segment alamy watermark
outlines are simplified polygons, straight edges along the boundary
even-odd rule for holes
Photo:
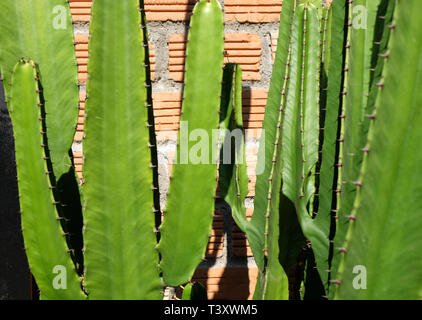
[[[235,165],[244,164],[245,158],[245,136],[248,136],[248,129],[243,130],[238,128],[233,130],[223,129],[216,129],[208,130],[201,128],[190,129],[188,121],[181,121],[180,124],[178,142],[179,143],[178,152],[175,157],[174,164],[191,164],[195,165],[206,164],[233,164]],[[260,147],[258,157],[260,160],[255,169],[257,175],[262,174],[264,170],[265,156],[265,149]],[[263,128],[259,144],[265,144],[265,131]]]
[[[352,23],[352,27],[355,29],[367,29],[367,20],[368,16],[366,7],[362,5],[357,5],[353,7],[352,12],[353,16]]]
[[[65,266],[61,265],[55,265],[52,271],[53,274],[57,274],[53,279],[52,281],[52,285],[54,289],[59,290],[66,290],[67,288],[67,271]]]
[[[365,266],[361,265],[355,265],[353,269],[353,274],[357,274],[353,279],[353,280],[352,284],[354,289],[359,290],[366,290],[367,288],[367,271]]]
[[[59,30],[66,30],[67,26],[68,12],[65,6],[61,5],[58,5],[53,8],[52,15],[53,13],[53,19],[52,24],[54,29]]]

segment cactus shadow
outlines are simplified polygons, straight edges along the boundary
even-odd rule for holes
[[[236,243],[236,254],[233,253],[233,240],[232,238],[234,226],[230,207],[223,199],[217,199],[216,204],[216,210],[220,211],[221,215],[217,215],[214,221],[223,222],[223,236],[215,238],[215,244],[219,243],[224,240],[224,244],[222,254],[218,246],[214,246],[214,249],[208,251],[207,260],[201,263],[197,269],[192,281],[200,282],[206,287],[209,300],[246,300],[250,297],[251,293],[249,289],[250,283],[246,242],[245,238],[240,238],[238,243]]]
[[[24,244],[21,229],[19,198],[15,157],[14,137],[11,120],[8,112],[5,94],[2,80],[0,74],[0,255],[1,259],[0,268],[0,300],[26,300],[31,298],[30,282],[31,278],[29,267],[24,249]]]

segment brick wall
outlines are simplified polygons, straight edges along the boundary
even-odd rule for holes
[[[246,203],[248,216],[252,216],[255,179],[254,172],[266,101],[275,49],[282,0],[220,0],[225,12],[225,62],[236,62],[243,68],[243,114],[247,136],[246,146],[249,182],[249,193]],[[195,0],[145,0],[146,13],[150,38],[153,85],[154,113],[156,117],[157,137],[159,145],[160,177],[161,190],[164,194],[168,186],[168,176],[171,172],[171,164],[174,157],[181,104],[181,97],[187,28]],[[212,237],[207,250],[207,260],[198,269],[194,278],[206,285],[209,299],[251,299],[256,281],[257,271],[246,237],[233,223],[229,208],[221,201],[217,201]],[[69,0],[75,27],[76,54],[79,67],[80,95],[80,114],[74,146],[75,160],[78,174],[82,179],[84,115],[85,85],[87,77],[88,38],[91,4],[92,0]]]

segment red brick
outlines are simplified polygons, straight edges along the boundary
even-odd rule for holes
[[[282,0],[224,0],[225,22],[239,22],[243,23],[247,22],[251,23],[280,22],[280,17],[282,5]]]
[[[196,0],[144,0],[147,21],[184,21],[189,20]],[[90,19],[92,0],[70,0],[71,13],[75,22],[89,22]]]
[[[213,267],[211,268],[198,268],[193,276],[193,280],[201,283],[207,288],[208,299],[241,300],[252,299],[256,284],[258,273],[258,269],[255,267],[233,267],[221,268]]]
[[[87,81],[87,77],[88,75],[87,71],[88,57],[88,43],[89,35],[85,34],[75,34],[75,47],[76,55],[78,66],[79,78],[79,82],[84,83]],[[151,79],[154,80],[155,72],[155,53],[152,44],[150,43],[150,52],[151,74]]]
[[[224,62],[226,63],[230,62],[239,64],[243,71],[243,80],[260,80],[261,52],[261,39],[259,35],[246,33],[225,33],[225,44],[224,48],[225,52]],[[186,38],[186,34],[172,34],[169,39],[169,77],[175,81],[179,82],[183,81],[185,58]]]

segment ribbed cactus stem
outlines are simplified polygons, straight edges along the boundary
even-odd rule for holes
[[[44,142],[46,133],[43,126],[42,111],[44,107],[39,98],[38,77],[34,62],[21,60],[14,68],[10,85],[10,95],[9,108],[14,130],[21,216],[25,247],[30,267],[40,289],[42,299],[83,299],[84,295],[67,247],[66,242],[67,233],[62,230],[56,207],[60,205],[53,197],[53,186],[50,181]]]
[[[347,231],[347,216],[351,212],[356,191],[356,187],[354,183],[359,177],[359,173],[363,155],[360,151],[365,145],[366,139],[362,130],[362,124],[364,120],[370,91],[371,67],[372,49],[374,45],[374,31],[378,8],[380,0],[377,0],[368,2],[364,0],[354,0],[351,6],[350,13],[357,8],[365,9],[361,14],[365,16],[366,25],[360,25],[352,15],[350,21],[351,26],[350,31],[350,47],[347,85],[344,91],[345,96],[344,128],[342,158],[341,189],[338,226],[336,234],[336,241],[342,242]]]
[[[230,206],[232,211],[232,215],[236,223],[242,231],[248,233],[251,226],[246,217],[246,209],[244,203],[245,198],[248,193],[248,181],[245,150],[245,141],[243,129],[242,94],[242,71],[239,65],[232,64],[227,64],[224,69],[222,99],[220,114],[220,143],[219,184],[221,196]]]
[[[146,65],[145,34],[141,27],[143,22],[138,0],[119,1],[105,0],[93,2],[90,30],[87,92],[83,174],[84,178],[83,191],[84,195],[85,283],[90,299],[160,299],[162,287],[158,269],[159,256],[156,250],[154,191],[153,169],[151,165],[152,157],[150,134],[150,108],[148,104],[148,79]]]
[[[388,47],[383,75],[383,85],[378,88],[379,93],[376,102],[376,120],[371,122],[367,143],[363,151],[364,157],[363,163],[356,186],[357,192],[353,210],[348,217],[350,222],[345,241],[341,248],[341,263],[336,278],[331,281],[337,285],[336,299],[420,299],[422,290],[421,281],[422,277],[421,266],[422,260],[419,248],[421,244],[420,231],[422,223],[420,190],[422,190],[420,165],[422,158],[420,144],[422,133],[418,124],[422,121],[420,109],[422,102],[422,40],[420,36],[422,25],[419,13],[422,8],[421,2],[416,0],[408,1],[395,1],[396,8],[393,23],[390,24],[392,32],[391,42]]]
[[[390,32],[387,26],[390,24],[395,4],[391,1],[387,2],[381,0],[366,3],[355,1],[349,5],[349,41],[346,47],[347,51],[346,79],[343,91],[342,133],[340,139],[341,149],[339,159],[339,176],[337,190],[338,195],[336,212],[337,216],[336,235],[334,241],[332,268],[332,280],[338,278],[336,274],[341,257],[341,251],[348,228],[351,214],[354,209],[353,205],[356,193],[359,188],[361,179],[360,174],[367,137],[369,124],[378,92],[377,82],[380,80],[384,59],[382,55],[386,48]],[[366,26],[361,26],[351,13],[358,8],[365,8]]]
[[[273,72],[270,85],[263,124],[263,135],[265,135],[261,140],[258,156],[258,165],[264,168],[263,172],[257,176],[255,191],[254,211],[252,220],[257,229],[254,240],[249,238],[254,257],[260,272],[264,272],[265,265],[264,260],[265,234],[268,221],[268,207],[269,203],[268,199],[269,195],[273,189],[272,184],[272,174],[275,165],[274,158],[278,141],[282,114],[281,104],[285,97],[281,93],[288,79],[288,62],[291,32],[293,17],[295,10],[295,0],[287,0],[283,2],[283,10],[281,14],[277,49],[273,68]]]
[[[316,212],[315,222],[320,226],[326,236],[332,240],[335,221],[333,218],[333,211],[336,207],[337,172],[339,168],[337,164],[340,145],[339,139],[340,129],[340,118],[342,102],[341,95],[342,87],[345,80],[345,50],[344,45],[346,40],[348,7],[346,0],[334,2],[329,8],[328,19],[326,26],[325,38],[326,40],[322,60],[320,95],[320,114],[319,159],[317,167],[316,185],[318,194],[316,203],[314,200],[313,213]],[[319,263],[318,270],[326,292],[328,292],[328,288],[330,272],[330,265],[331,249],[326,254],[326,259],[323,264]]]
[[[163,221],[161,228],[161,239],[158,247],[162,258],[160,266],[165,284],[172,286],[182,285],[190,280],[196,268],[204,257],[212,226],[212,218],[214,213],[217,171],[215,152],[219,139],[213,140],[213,131],[218,131],[219,123],[218,109],[220,104],[221,86],[223,71],[224,30],[223,25],[223,15],[221,7],[217,0],[201,0],[195,6],[191,20],[186,51],[185,74],[185,83],[177,151],[178,162],[174,164]],[[190,201],[180,201],[189,195]]]
[[[65,0],[22,0],[18,2],[14,0],[3,0],[0,4],[1,17],[0,22],[0,42],[2,46],[2,53],[0,57],[0,63],[4,73],[6,92],[10,90],[10,73],[18,58],[23,57],[34,59],[39,66],[42,77],[42,87],[45,100],[45,108],[48,115],[46,122],[48,128],[50,156],[54,169],[54,174],[57,181],[68,171],[71,164],[69,157],[69,149],[71,148],[77,123],[79,96],[77,72],[77,65],[75,53],[73,27],[69,3]]]
[[[326,225],[327,221],[312,219],[312,213],[308,212],[307,205],[315,192],[315,186],[309,176],[318,160],[319,126],[319,61],[319,23],[317,10],[312,6],[299,6],[295,15],[295,22],[292,35],[291,69],[283,126],[283,149],[282,153],[283,163],[283,192],[294,205],[304,234],[311,242],[316,258],[317,266],[324,264],[327,259],[329,244]]]

